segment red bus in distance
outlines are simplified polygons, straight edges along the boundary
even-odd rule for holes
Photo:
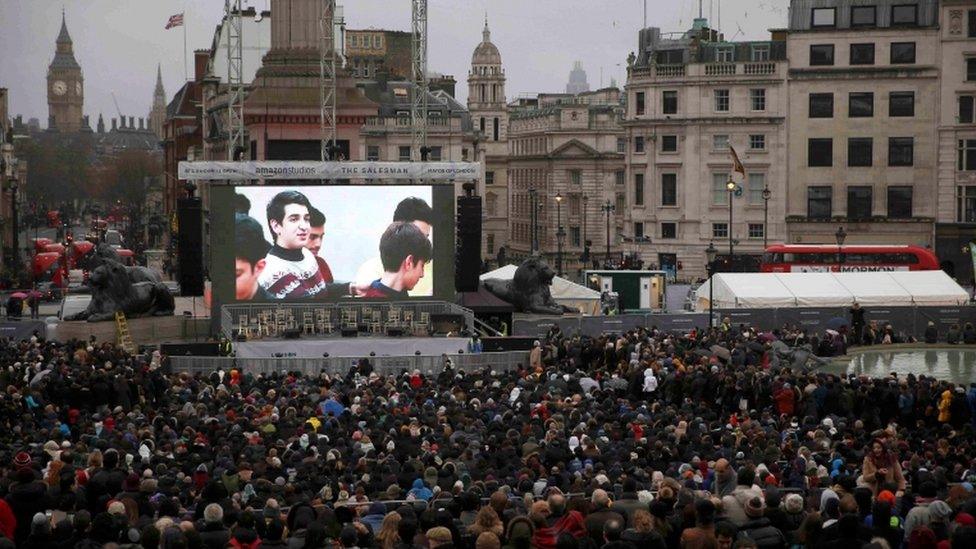
[[[760,272],[874,272],[936,270],[940,269],[938,258],[931,250],[919,246],[905,245],[800,245],[780,244],[767,247],[760,268]]]

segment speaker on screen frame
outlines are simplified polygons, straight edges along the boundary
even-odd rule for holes
[[[204,292],[204,284],[202,246],[203,223],[201,199],[197,197],[179,198],[177,206],[178,228],[178,277],[182,296],[202,296]]]

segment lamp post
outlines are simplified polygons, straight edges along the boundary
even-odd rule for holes
[[[764,213],[763,236],[764,251],[767,246],[768,238],[768,203],[771,196],[771,192],[767,185],[762,192],[762,198],[764,202]]]
[[[713,310],[713,277],[714,263],[717,252],[713,242],[710,242],[705,251],[707,264],[706,265],[706,269],[708,274],[709,292],[709,329],[713,328],[714,321]]]
[[[842,247],[847,236],[847,234],[842,226],[834,233],[835,238],[838,248],[838,261],[839,265],[838,270],[840,270],[840,265],[843,265],[844,259],[842,251]]]
[[[586,267],[586,263],[589,259],[587,252],[588,248],[587,233],[587,217],[588,196],[584,194],[582,197],[582,236],[583,240],[582,243],[583,251],[582,256],[584,265],[583,266],[584,270]]]
[[[557,275],[562,276],[562,244],[564,233],[561,223],[561,204],[563,197],[558,191],[555,197],[557,205],[557,230],[556,234],[557,242]]]
[[[729,245],[729,252],[730,260],[734,253],[733,234],[732,230],[733,226],[733,203],[734,193],[736,189],[736,184],[730,177],[726,185],[728,193],[729,215],[728,231]]]
[[[605,259],[608,265],[609,264],[610,258],[610,216],[615,210],[614,204],[608,199],[605,204],[600,209],[605,212],[606,216],[606,255]]]

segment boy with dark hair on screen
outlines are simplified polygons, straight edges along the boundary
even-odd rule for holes
[[[407,298],[409,290],[413,289],[424,276],[425,264],[432,258],[432,247],[430,242],[420,229],[412,223],[402,222],[394,222],[386,230],[381,237],[379,246],[384,272],[380,279],[373,280],[363,297],[403,299]]]
[[[235,276],[236,286],[235,295],[237,300],[244,301],[255,299],[260,300],[269,300],[273,298],[258,283],[258,279],[265,267],[266,263],[265,258],[270,246],[264,238],[262,228],[258,221],[249,216],[241,214],[235,214]]]
[[[393,214],[393,222],[410,223],[417,227],[430,242],[434,215],[432,208],[424,199],[417,197],[407,197],[399,202]],[[377,257],[368,260],[360,266],[355,277],[358,284],[368,284],[383,274],[385,270],[381,258]],[[428,296],[433,295],[432,262],[428,260],[425,264],[424,276],[410,292],[411,296]]]
[[[353,294],[358,289],[349,283],[326,283],[314,255],[305,247],[309,240],[311,206],[306,196],[298,191],[290,190],[280,192],[269,201],[266,210],[268,226],[274,239],[274,244],[267,255],[265,267],[258,279],[260,285],[276,300],[289,300],[316,297],[330,298]]]
[[[330,283],[334,281],[332,272],[327,262],[319,255],[322,245],[325,230],[324,227],[326,220],[325,216],[321,211],[313,206],[310,211],[310,231],[307,245],[306,246],[313,255],[318,263],[325,282]]]

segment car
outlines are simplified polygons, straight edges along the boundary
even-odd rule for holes
[[[105,232],[104,238],[104,242],[110,245],[111,247],[116,249],[124,247],[124,241],[120,232],[117,230],[112,229]]]

